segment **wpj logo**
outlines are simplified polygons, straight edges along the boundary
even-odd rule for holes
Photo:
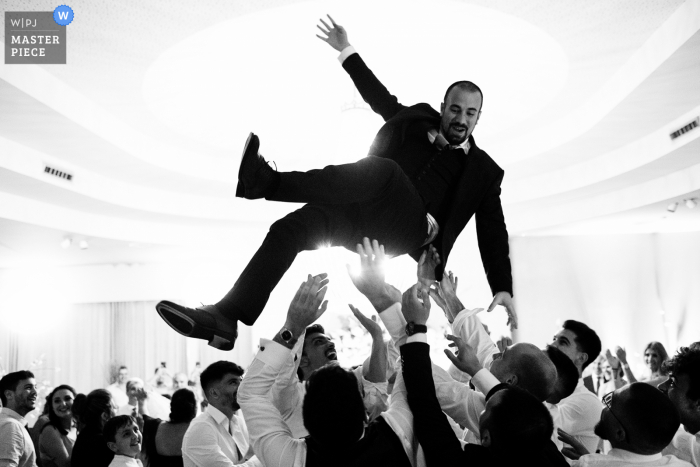
[[[73,21],[74,14],[70,7],[62,5],[52,12],[5,12],[5,64],[66,64],[67,51],[66,44],[66,26]]]

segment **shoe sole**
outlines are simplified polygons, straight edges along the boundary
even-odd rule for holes
[[[235,196],[238,197],[245,198],[245,188],[243,183],[241,179],[241,172],[243,164],[245,160],[248,149],[253,139],[256,139],[258,148],[255,149],[255,154],[257,154],[257,150],[259,147],[259,141],[256,135],[252,132],[250,132],[245,144],[244,147],[239,166],[238,178],[238,182]]]
[[[156,309],[161,318],[176,332],[186,337],[202,339],[208,341],[208,345],[223,351],[228,351],[233,349],[235,342],[235,337],[233,341],[228,338],[223,336],[217,335],[218,330],[196,323],[192,318],[188,316],[180,310],[180,306],[168,301],[161,301],[156,305]]]

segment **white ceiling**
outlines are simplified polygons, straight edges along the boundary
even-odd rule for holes
[[[234,198],[239,153],[249,130],[261,135],[261,152],[282,170],[301,170],[362,158],[382,121],[358,103],[351,82],[336,60],[337,53],[315,37],[317,20],[327,12],[346,27],[351,41],[386,86],[404,103],[428,102],[438,108],[445,88],[454,80],[469,79],[479,83],[485,94],[483,115],[474,134],[478,144],[506,169],[502,198],[510,235],[536,235],[700,231],[700,208],[666,211],[670,203],[700,196],[700,128],[671,141],[669,134],[700,116],[700,0],[610,0],[563,2],[558,0],[394,1],[205,1],[70,1],[76,19],[67,28],[68,65],[0,65],[0,267],[12,267],[37,256],[58,264],[153,261],[206,256],[237,238],[261,238],[269,224],[296,206]],[[4,0],[1,11],[52,11],[56,2]],[[43,173],[46,164],[75,175],[71,183]],[[58,244],[66,236],[76,239],[72,247],[63,251]],[[74,247],[81,238],[90,241],[88,252]]]

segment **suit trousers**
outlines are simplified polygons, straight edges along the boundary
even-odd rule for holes
[[[427,236],[426,210],[421,196],[397,163],[390,159],[369,156],[357,162],[303,172],[280,173],[280,186],[267,200],[308,204],[272,224],[265,239],[229,293],[216,305],[225,316],[251,326],[265,307],[271,293],[293,262],[298,252],[316,249],[323,245],[341,246],[353,251],[364,237],[379,240],[389,255],[396,256],[414,251],[422,246]]]

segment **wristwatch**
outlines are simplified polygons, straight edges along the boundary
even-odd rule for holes
[[[425,325],[416,324],[413,322],[408,322],[405,329],[407,336],[411,336],[417,333],[427,333],[427,326]]]
[[[283,327],[279,332],[279,334],[282,340],[287,344],[291,343],[290,342],[294,337],[293,333],[289,330],[287,328]]]

